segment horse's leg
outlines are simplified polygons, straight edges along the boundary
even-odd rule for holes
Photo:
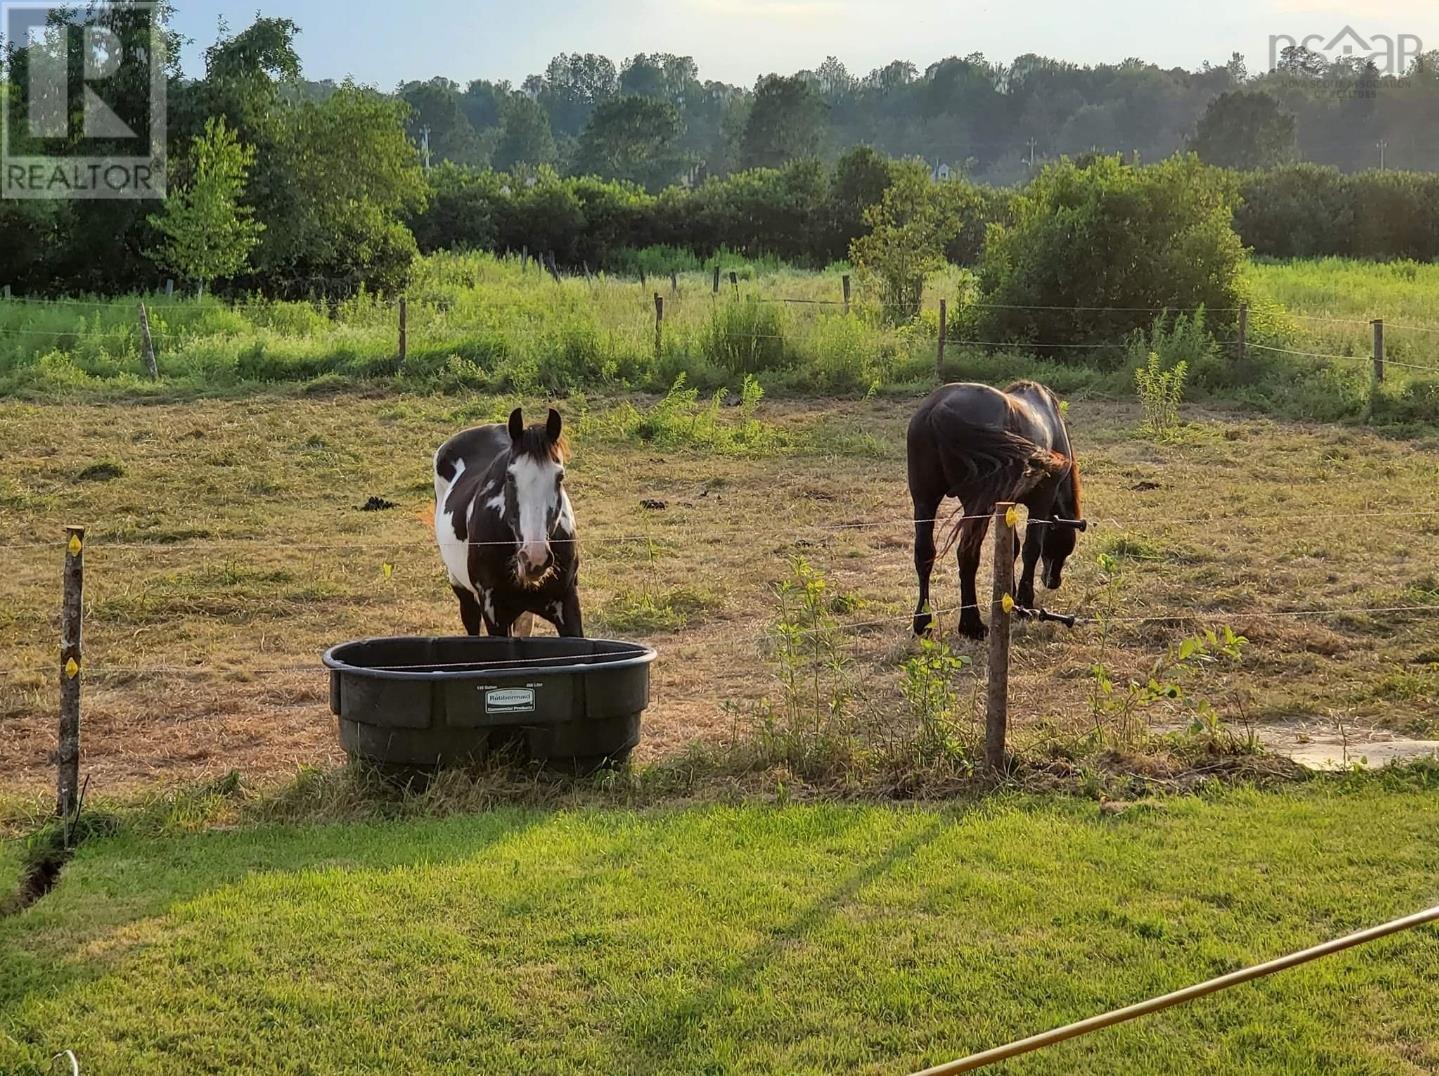
[[[566,593],[560,607],[558,620],[552,620],[560,636],[564,637],[579,638],[584,637],[581,610],[577,589],[572,587]]]
[[[980,614],[976,586],[976,578],[985,537],[988,531],[992,506],[978,504],[972,512],[966,506],[966,515],[978,518],[967,518],[960,525],[960,534],[957,545],[957,557],[961,586],[961,612],[959,620],[959,633],[971,639],[983,640],[987,634],[987,629]]]
[[[483,617],[480,605],[472,592],[465,588],[452,584],[452,589],[459,602],[462,622],[467,635],[475,636],[480,633]]]
[[[510,637],[515,615],[507,608],[502,608],[495,595],[494,590],[484,592],[481,603],[486,633],[491,636]]]
[[[916,495],[913,500],[915,537],[914,550],[914,562],[919,584],[919,595],[913,619],[913,633],[921,637],[930,630],[933,618],[929,610],[930,582],[936,554],[934,538],[935,520],[941,502],[940,498],[931,499]]]
[[[1040,558],[1044,536],[1044,527],[1032,521],[1027,525],[1022,551],[1022,572],[1015,598],[1017,604],[1022,607],[1033,608],[1035,600],[1034,585],[1034,577],[1037,563]]]

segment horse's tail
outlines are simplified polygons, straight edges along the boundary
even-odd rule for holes
[[[944,557],[959,539],[970,510],[979,505],[989,505],[1003,501],[1016,501],[1046,478],[1063,476],[1073,464],[1069,458],[1010,431],[991,427],[971,426],[958,431],[951,429],[934,441],[950,494],[960,499],[961,509],[953,516],[951,530],[939,557]]]

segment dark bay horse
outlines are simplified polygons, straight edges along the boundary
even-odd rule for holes
[[[468,634],[478,635],[482,625],[489,635],[528,634],[532,613],[550,621],[562,636],[583,636],[577,585],[579,562],[574,514],[563,484],[566,454],[561,415],[552,409],[545,424],[525,427],[521,409],[514,410],[507,423],[471,428],[445,441],[434,457],[436,539]]]
[[[996,502],[1012,501],[1026,505],[1031,521],[1025,532],[1022,573],[1015,598],[1020,607],[1033,607],[1035,565],[1043,559],[1043,582],[1049,590],[1060,586],[1064,562],[1076,546],[1076,530],[1043,523],[1058,518],[1078,520],[1081,512],[1079,471],[1057,397],[1046,386],[1022,380],[1001,391],[982,384],[959,383],[940,386],[922,403],[909,424],[907,436],[908,484],[913,503],[915,524],[915,560],[920,592],[913,623],[915,634],[927,633],[933,619],[928,611],[930,578],[935,559],[934,524],[944,497],[959,499],[963,513],[953,532],[961,580],[960,633],[981,640],[988,632],[979,612],[975,580],[983,543]]]

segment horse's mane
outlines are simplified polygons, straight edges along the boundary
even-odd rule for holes
[[[1036,390],[1053,403],[1054,415],[1065,429],[1067,441],[1067,426],[1056,394],[1046,386],[1030,379],[1022,379],[1008,385],[1003,391],[1008,397],[1028,390]],[[1070,481],[1074,503],[1073,510],[1075,518],[1082,518],[1081,487],[1081,479],[1078,458],[1072,454],[1071,448],[1071,454],[1064,458],[1068,464]]]
[[[563,432],[557,440],[551,441],[543,427],[537,425],[526,428],[518,443],[512,447],[512,453],[517,456],[527,455],[539,460],[547,457],[553,462],[561,464],[565,463],[569,455],[569,444]]]
[[[1072,490],[1074,504],[1073,505],[1074,516],[1077,520],[1083,518],[1081,498],[1081,484],[1080,467],[1077,457],[1071,455],[1069,476]]]

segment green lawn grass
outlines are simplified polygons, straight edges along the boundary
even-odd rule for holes
[[[4,909],[9,895],[17,892],[21,879],[24,860],[24,844],[17,839],[0,838],[0,909]]]
[[[1172,800],[1103,819],[1092,803],[1003,798],[965,809],[856,806],[712,807],[642,812],[496,812],[447,819],[319,828],[270,828],[147,839],[127,834],[84,845],[51,895],[0,925],[0,1072],[46,1072],[49,1057],[68,1047],[91,1073],[298,1072],[900,1072],[1109,1009],[1430,905],[1439,895],[1439,803],[1432,793],[1384,789],[1375,781]],[[1002,1072],[1424,1072],[1439,1064],[1439,933],[1424,929],[1063,1046]]]

